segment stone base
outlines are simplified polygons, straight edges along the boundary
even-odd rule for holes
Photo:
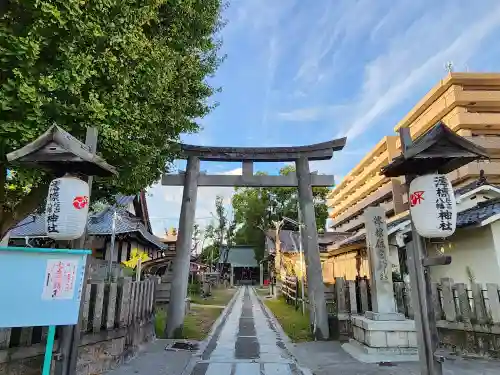
[[[396,320],[392,321],[384,320],[372,320],[362,316],[354,316],[352,319],[352,324],[354,339],[349,342],[344,349],[355,358],[363,362],[372,363],[384,361],[392,362],[403,361],[413,361],[418,359],[415,323],[413,320]]]
[[[380,321],[402,321],[406,320],[406,318],[404,314],[394,312],[392,313],[381,313],[369,311],[365,311],[365,317],[371,320]]]
[[[415,348],[372,348],[362,344],[352,338],[348,343],[343,344],[342,348],[355,359],[361,362],[366,363],[395,362],[414,362],[419,361],[418,350]]]

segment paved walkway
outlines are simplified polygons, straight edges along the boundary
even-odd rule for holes
[[[257,297],[253,288],[245,287],[239,289],[234,300],[234,304],[226,318],[213,335],[201,357],[190,374],[194,375],[298,375],[302,373],[286,348],[280,333],[275,324],[275,320],[269,316]]]
[[[325,341],[321,342],[310,342],[294,344],[291,349],[293,354],[300,364],[307,367],[316,375],[421,375],[420,366],[418,362],[405,363],[398,363],[390,367],[381,366],[377,364],[370,364],[358,362],[342,349],[340,342]],[[456,360],[445,360],[443,367],[443,375],[500,375],[500,361],[472,360],[458,359]]]
[[[392,367],[383,367],[376,364],[359,363],[343,350],[338,342],[313,342],[292,344],[284,336],[274,317],[268,315],[266,310],[255,294],[254,288],[244,287],[238,290],[226,315],[204,348],[197,354],[187,351],[166,351],[165,346],[173,340],[159,340],[146,346],[146,351],[130,362],[107,374],[112,375],[296,375],[311,374],[310,370],[304,370],[297,365],[295,358],[304,366],[312,370],[315,375],[420,375],[419,363],[399,363]],[[457,361],[445,361],[443,375],[500,375],[500,361],[455,360]]]

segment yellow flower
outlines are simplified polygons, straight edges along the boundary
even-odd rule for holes
[[[133,249],[131,252],[131,259],[127,261],[123,261],[122,264],[129,268],[135,268],[139,262],[140,259],[142,264],[143,262],[150,260],[149,256],[144,252],[142,252],[137,249]]]

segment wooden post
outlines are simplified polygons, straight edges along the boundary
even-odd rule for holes
[[[358,314],[357,304],[356,291],[355,282],[352,280],[348,280],[347,283],[349,296],[350,314]]]
[[[367,311],[369,310],[368,291],[368,287],[367,282],[364,278],[359,281],[360,287],[361,309],[363,314]]]
[[[469,323],[470,325],[471,319],[471,309],[468,298],[468,292],[465,284],[463,283],[459,283],[455,285],[457,291],[457,295],[460,309],[460,315],[464,323]]]
[[[394,290],[397,312],[404,314],[405,314],[404,292],[404,282],[394,282]]]
[[[423,238],[418,233],[412,220],[412,240],[407,247],[407,260],[411,283],[412,291],[412,301],[415,314],[415,321],[417,333],[418,348],[422,375],[442,375],[442,364],[434,354],[437,349],[439,344],[439,340],[431,298],[432,298],[432,289],[429,269],[423,266],[422,261],[427,258],[427,252]],[[401,145],[404,154],[408,148],[412,143],[410,129],[406,127],[399,130]],[[412,175],[406,175],[405,180],[408,186],[415,177]]]
[[[474,313],[478,324],[484,324],[486,321],[486,307],[483,295],[482,289],[482,285],[474,282],[471,287],[472,289],[472,293],[474,308]]]
[[[443,308],[447,321],[452,322],[456,321],[457,316],[454,298],[454,294],[453,287],[454,281],[450,278],[441,278],[441,284],[443,300]]]
[[[499,292],[499,288],[497,284],[488,283],[486,286],[487,288],[487,294],[489,302],[491,319],[493,324],[499,324],[500,322],[500,309]]]
[[[103,317],[104,297],[105,290],[105,286],[104,282],[100,282],[92,285],[91,302],[93,302],[92,317],[92,331],[95,333],[99,332],[101,329]]]
[[[117,305],[117,319],[119,327],[126,327],[128,324],[129,309],[131,301],[131,290],[132,282],[130,276],[122,280],[119,286],[118,292]]]
[[[131,283],[131,293],[129,309],[128,322],[129,326],[130,325],[134,322],[135,316],[135,306],[137,298],[137,283],[136,281]]]
[[[438,288],[438,283],[434,282],[433,282],[431,286],[432,292],[431,300],[432,302],[434,314],[436,321],[438,321],[442,319],[442,311],[439,293]]]
[[[183,325],[185,314],[185,302],[187,295],[193,230],[197,197],[198,184],[198,180],[200,169],[200,161],[198,157],[189,156],[187,163],[187,168],[185,176],[182,203],[179,224],[179,231],[177,241],[176,256],[173,263],[173,275],[170,302],[168,308],[166,334],[167,338],[173,338],[177,332],[181,330]]]
[[[8,349],[10,344],[11,332],[11,328],[0,328],[0,349]]]
[[[110,283],[108,286],[107,300],[106,313],[106,329],[110,330],[114,328],[115,324],[115,315],[117,299],[117,283]]]
[[[262,262],[260,262],[259,265],[260,285],[260,287],[263,287],[264,283],[264,271]]]
[[[70,344],[68,347],[69,351],[61,352],[62,356],[61,358],[64,363],[59,372],[55,371],[55,375],[72,375],[76,373],[76,369],[78,356],[78,352],[82,327],[84,302],[84,298],[81,298],[79,319],[77,324],[73,326],[66,326],[63,330],[63,334],[61,340],[69,340]],[[98,130],[94,127],[87,127],[85,144],[89,147],[91,154],[96,154],[97,148]],[[85,268],[82,284],[82,296],[86,296],[86,290],[88,281],[89,269],[89,261],[87,258],[87,265]],[[87,225],[84,234],[75,243],[77,248],[81,249],[84,248],[87,234]],[[88,175],[87,182],[89,186],[89,200],[92,191],[93,177]],[[66,347],[61,345],[62,348]]]
[[[87,287],[85,289],[85,293],[83,293],[82,298],[83,299],[82,318],[80,324],[80,328],[81,332],[85,332],[88,330],[89,316],[90,303],[91,293],[91,288]]]
[[[343,313],[347,312],[347,310],[345,287],[344,278],[342,277],[339,277],[335,278],[335,294],[337,303],[337,307],[338,313]]]

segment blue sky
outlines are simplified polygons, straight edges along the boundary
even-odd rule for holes
[[[211,82],[223,90],[212,99],[220,104],[210,115],[200,121],[203,128],[200,133],[183,137],[185,142],[204,145],[277,146],[309,144],[344,136],[348,138],[346,148],[335,155],[333,160],[314,163],[312,168],[322,173],[335,174],[338,182],[384,135],[394,135],[393,127],[419,100],[433,86],[446,75],[446,63],[452,62],[454,71],[487,72],[500,71],[500,3],[496,0],[445,0],[439,1],[415,0],[232,0],[224,14],[227,24],[221,33],[226,59]],[[164,228],[177,226],[182,194],[181,188],[155,185],[149,190],[149,209],[155,234],[161,234]],[[197,218],[202,226],[208,223],[216,194],[221,194],[230,202],[232,188],[201,188],[198,195]],[[202,163],[202,169],[212,173],[241,174],[238,164]],[[276,173],[281,166],[276,164],[257,164],[256,169]],[[183,168],[180,161],[176,167]]]

